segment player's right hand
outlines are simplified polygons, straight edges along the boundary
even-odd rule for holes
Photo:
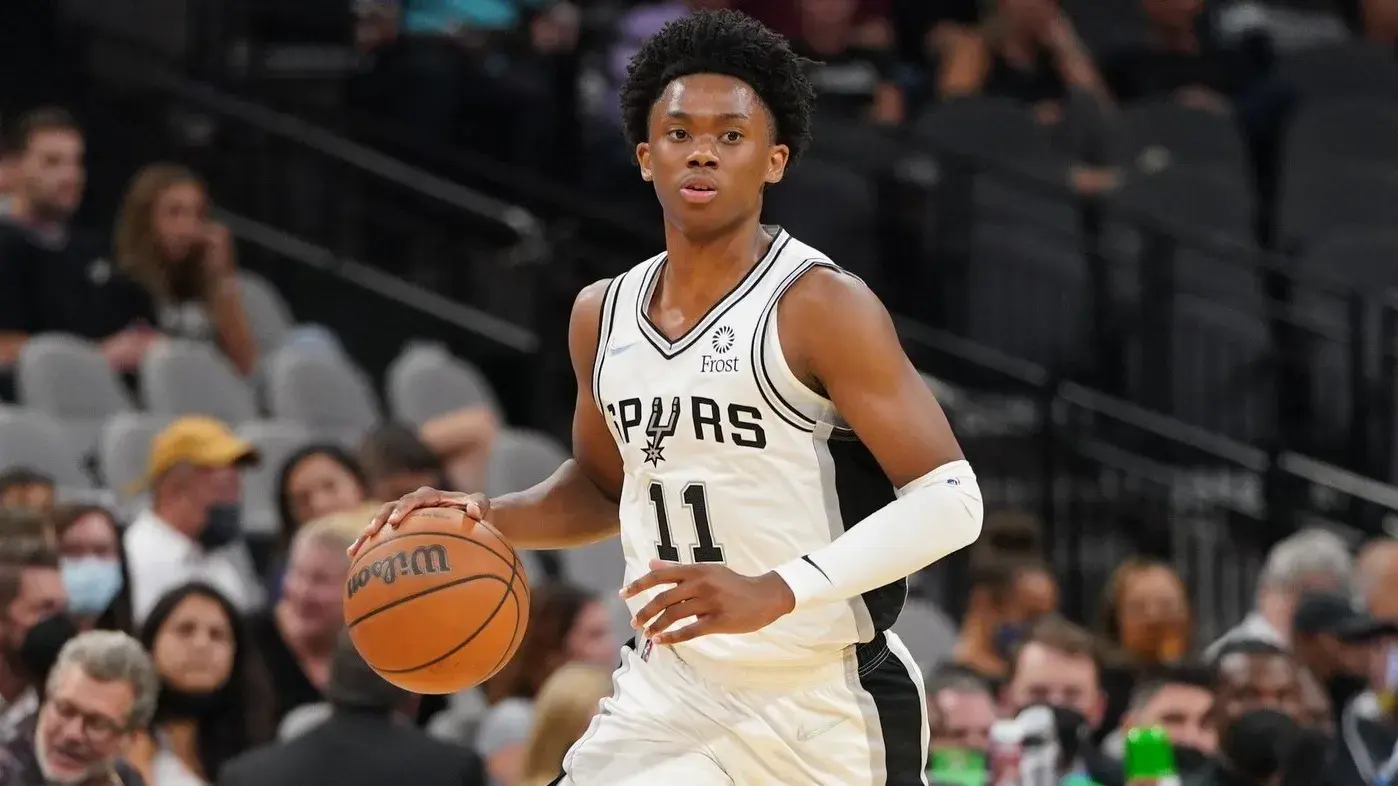
[[[490,500],[483,494],[445,491],[423,486],[393,502],[385,503],[366,528],[347,551],[352,559],[364,543],[384,527],[395,527],[408,515],[415,510],[427,508],[453,508],[462,510],[468,517],[478,521],[484,521],[489,512]]]

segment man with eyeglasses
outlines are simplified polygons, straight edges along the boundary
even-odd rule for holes
[[[147,726],[153,717],[158,693],[158,683],[154,667],[140,643],[125,633],[109,631],[92,631],[75,637],[63,647],[48,680],[43,704],[20,735],[0,750],[0,784],[7,786],[144,786],[141,779],[119,756],[134,732]]]

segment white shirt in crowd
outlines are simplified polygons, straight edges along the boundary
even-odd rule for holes
[[[239,610],[246,612],[256,610],[264,604],[265,596],[246,545],[240,541],[207,552],[198,544],[169,525],[149,509],[144,509],[126,530],[123,540],[130,572],[133,612],[138,624],[143,622],[160,598],[171,589],[191,581],[202,581],[222,592]]]

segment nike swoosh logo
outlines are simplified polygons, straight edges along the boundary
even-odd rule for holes
[[[798,740],[802,742],[808,742],[832,730],[845,722],[846,718],[841,718],[832,722],[816,728],[812,730],[798,732]]]
[[[638,341],[634,341],[609,348],[608,352],[608,356],[614,356],[620,354],[635,345]]]

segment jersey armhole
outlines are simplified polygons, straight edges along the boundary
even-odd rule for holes
[[[812,389],[795,375],[785,357],[780,339],[778,309],[781,298],[806,272],[817,267],[825,267],[843,275],[851,275],[829,260],[817,257],[806,260],[791,271],[775,290],[761,315],[756,333],[753,368],[760,392],[777,413],[791,425],[806,431],[814,431],[823,424],[836,432],[849,430],[839,418],[834,405],[829,399]]]
[[[599,318],[598,335],[591,375],[591,391],[595,404],[605,417],[605,413],[600,394],[600,384],[602,368],[607,354],[607,349],[615,322],[618,293],[625,274],[612,278],[605,291]]]

